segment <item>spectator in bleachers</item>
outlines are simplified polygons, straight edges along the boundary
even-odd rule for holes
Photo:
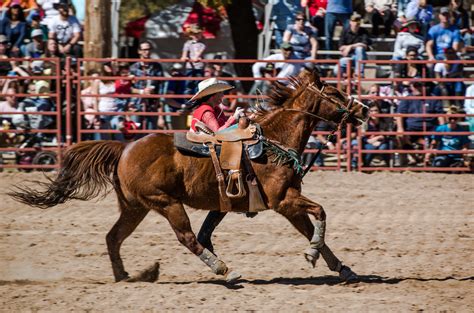
[[[380,32],[380,26],[383,25],[384,27],[384,35],[389,38],[396,16],[396,6],[393,0],[365,0],[365,9],[367,13],[369,20],[372,25],[372,36],[379,36]]]
[[[29,23],[33,14],[38,13],[39,13],[39,9],[37,4],[35,0],[6,0],[2,5],[2,9],[6,9],[12,6],[17,4],[18,5],[22,8],[28,22]]]
[[[411,131],[415,132],[420,131],[432,131],[437,125],[444,124],[444,118],[422,117],[396,117],[397,132],[402,133],[405,131]],[[402,99],[399,103],[397,110],[397,113],[410,114],[424,114],[428,113],[443,114],[444,112],[442,103],[438,100],[410,100]],[[419,149],[425,146],[425,137],[422,135],[406,135],[400,134],[398,137],[401,145],[403,149]],[[423,86],[420,82],[414,81],[409,84],[410,88],[408,96],[417,96],[419,97],[423,95]],[[401,160],[402,166],[406,165],[407,160],[404,158]],[[421,161],[419,158],[415,161]],[[402,156],[407,157],[404,154]]]
[[[277,73],[276,77],[284,78],[297,75],[300,71],[302,67],[302,63],[296,63],[276,62],[275,66]],[[294,54],[292,45],[284,41],[281,46],[281,52],[279,53],[273,54],[265,58],[264,60],[279,61],[297,59]],[[265,68],[268,62],[257,62],[252,66],[253,76],[258,78],[262,76],[262,69]],[[284,83],[287,81],[283,80],[280,82]]]
[[[371,43],[368,33],[365,29],[360,27],[361,21],[361,17],[358,13],[354,13],[351,17],[349,27],[344,29],[341,35],[339,43],[339,50],[342,56],[340,60],[340,65],[343,75],[346,73],[347,65],[350,59],[357,70],[360,59],[361,60],[367,60],[367,51]],[[363,78],[364,74],[364,65],[360,63],[360,73],[354,73],[355,76],[360,74]],[[335,74],[339,73],[337,64],[335,68]]]
[[[473,35],[471,31],[470,24],[470,19],[469,14],[464,7],[464,0],[451,0],[451,9],[453,13],[454,25],[458,26],[465,45],[472,45],[472,39]]]
[[[431,135],[430,150],[434,149],[444,151],[463,150],[467,150],[469,145],[470,141],[467,135],[443,135]],[[441,154],[434,157],[432,164],[435,167],[463,166],[463,154]],[[459,117],[448,117],[448,123],[436,127],[436,132],[446,132],[448,133],[453,132],[466,131],[458,125]],[[457,107],[451,107],[448,112],[448,114],[459,114]],[[430,154],[426,154],[425,160],[428,162],[431,156]]]
[[[313,27],[309,25],[305,25],[306,19],[304,13],[298,12],[295,17],[295,24],[290,24],[286,30],[283,37],[283,42],[289,42],[293,48],[293,51],[297,59],[315,59],[317,55],[318,43],[316,39],[317,35],[317,30]]]
[[[86,97],[92,94],[92,85],[94,81],[88,80],[84,81],[85,85],[81,92],[81,101],[83,113],[84,112],[96,113],[95,105],[96,99],[93,97]],[[84,129],[100,129],[100,118],[96,118],[96,114],[85,114],[82,121]],[[95,77],[99,76],[100,72],[96,70],[91,70],[89,73],[90,76]],[[92,134],[84,134],[83,137],[84,140],[92,140],[95,136]]]
[[[465,99],[464,104],[464,110],[466,114],[474,114],[474,88],[474,84],[472,84],[466,89],[466,93],[465,96],[468,97],[473,97],[472,99]],[[471,132],[474,132],[474,116],[473,116],[465,118],[469,124],[469,128]]]
[[[273,32],[275,39],[276,48],[280,48],[283,41],[283,35],[289,24],[293,22],[295,14],[301,10],[301,5],[300,0],[271,0],[273,5],[271,15],[271,19],[274,23],[274,27]]]
[[[185,81],[179,80],[170,80],[166,82],[165,93],[173,95],[181,95],[185,94],[186,86]],[[180,98],[167,98],[164,109],[165,112],[177,112],[185,108],[186,99]],[[186,129],[186,118],[183,114],[183,116],[166,116],[165,119],[168,129]],[[184,76],[182,64],[178,63],[174,63],[170,71],[170,77],[180,77]]]
[[[436,63],[434,67],[435,78],[456,78],[460,79],[456,81],[444,82],[439,82],[435,89],[435,94],[439,95],[448,96],[463,96],[465,92],[465,85],[463,81],[464,75],[464,67],[462,62],[455,51],[451,48],[447,48],[445,51],[445,60],[450,61],[459,61],[459,63]],[[462,106],[462,101],[455,101],[459,108]]]
[[[1,92],[5,94],[5,99],[4,101],[0,101],[0,113],[7,112],[12,112],[17,111],[18,107],[18,103],[16,95],[15,95],[17,92],[15,88],[10,87],[8,88],[4,88],[4,90],[5,91]],[[1,121],[6,120],[10,123],[12,123],[12,115],[2,115],[0,114],[0,119],[3,120]]]
[[[328,0],[326,12],[325,23],[325,34],[326,38],[325,43],[325,50],[333,50],[333,45],[332,41],[336,24],[338,22],[345,28],[349,28],[349,22],[352,12],[353,14],[352,4],[352,0]]]
[[[111,95],[116,93],[116,86],[114,80],[106,79],[97,79],[93,81],[91,88],[91,94],[101,95],[101,97],[94,98],[94,112],[123,112],[123,108],[121,108],[115,98],[105,95]],[[95,123],[100,118],[100,129],[119,129],[120,123],[119,125],[120,120],[124,116],[116,115],[100,115],[100,117],[97,116]],[[101,76],[115,76],[115,70],[111,62],[102,63]],[[99,133],[94,135],[96,140],[102,139],[109,140],[112,138],[111,134],[105,133]],[[113,134],[116,140],[123,140],[123,134]]]
[[[82,34],[81,26],[76,17],[69,14],[69,4],[67,0],[61,0],[55,5],[59,11],[59,15],[53,18],[48,26],[49,30],[49,38],[57,40],[59,51],[64,56],[73,56],[77,58],[82,57],[82,48],[79,44]]]
[[[272,87],[272,81],[268,80],[256,80],[253,85],[251,91],[250,89],[249,95],[254,95],[259,97],[255,99],[250,100],[255,104],[263,101],[262,96],[268,94]],[[277,72],[273,63],[266,63],[265,67],[260,67],[260,77],[265,78],[270,78],[275,77]]]
[[[370,132],[387,131],[391,131],[390,126],[385,123],[383,118],[373,116],[373,114],[377,114],[381,113],[380,109],[377,103],[371,103],[369,111],[370,117],[366,125],[366,131]],[[389,140],[386,135],[381,135],[376,134],[362,137],[362,145],[364,150],[389,150]],[[363,155],[363,165],[366,167],[370,166],[373,159],[377,154],[367,153]],[[387,167],[390,166],[390,154],[380,154],[385,163]]]
[[[225,57],[221,54],[216,54],[213,59],[216,61],[211,64],[214,70],[213,76],[216,77],[232,77],[232,74],[228,73],[230,72],[225,71],[226,63],[223,62],[224,58]]]
[[[429,29],[427,38],[426,47],[426,51],[428,55],[429,60],[444,60],[446,56],[445,55],[445,50],[448,48],[452,48],[455,52],[460,52],[462,45],[462,41],[459,29],[459,27],[451,24],[451,14],[449,8],[443,6],[440,11],[439,16],[440,23],[433,26]]]
[[[146,40],[139,43],[138,53],[142,61],[136,62],[130,66],[130,73],[138,78],[142,77],[163,77],[163,69],[160,63],[156,62],[143,62],[151,59],[151,51],[152,43]],[[143,94],[159,94],[161,91],[161,82],[157,80],[136,80],[133,86],[134,93]],[[160,108],[158,99],[135,98],[134,105],[136,111],[154,112],[158,112]],[[158,118],[155,116],[148,116],[143,118],[146,125],[147,129],[156,129],[158,125]],[[134,120],[136,122],[142,123],[142,121]]]
[[[406,10],[405,17],[408,19],[413,19],[417,20],[420,24],[420,32],[423,37],[426,37],[429,28],[433,19],[433,8],[431,4],[428,4],[428,0],[411,0],[408,4]]]
[[[409,63],[398,63],[394,65],[394,78],[408,78],[412,79],[419,78],[425,78],[427,70],[425,65],[421,63],[407,62]],[[406,50],[405,57],[400,61],[415,61],[420,60],[418,52],[420,50],[415,46],[409,46]],[[395,90],[399,96],[405,96],[410,92],[411,88],[409,83],[399,82],[395,82]]]
[[[369,99],[364,101],[366,105],[370,107],[373,106],[377,106],[379,113],[387,114],[392,113],[392,108],[393,104],[388,100],[380,99]],[[378,84],[375,84],[371,85],[368,91],[368,95],[378,97],[383,96],[381,93],[381,89],[379,85]],[[385,118],[382,118],[384,121],[385,123]]]
[[[326,7],[327,9],[328,0],[302,0],[301,5],[303,9],[307,7],[309,11],[310,18],[310,22],[317,30],[317,34],[321,37],[325,35],[324,31],[325,31],[324,27],[325,23]]]
[[[6,18],[0,22],[0,33],[4,34],[8,38],[10,53],[11,57],[19,57],[21,53],[21,47],[23,46],[24,42],[27,32],[27,24],[25,20],[24,12],[20,5],[16,4],[10,6],[6,14]]]
[[[25,57],[35,58],[39,58],[43,55],[45,54],[46,48],[46,44],[44,40],[43,39],[43,33],[41,29],[36,29],[32,31],[31,36],[32,41],[24,46],[23,53]]]
[[[423,37],[419,33],[419,22],[412,18],[406,21],[403,25],[403,29],[405,29],[408,31],[402,31],[398,33],[394,45],[394,50],[392,58],[394,60],[399,60],[406,59],[406,55],[408,47],[413,47],[417,48],[417,57],[422,55],[425,51],[425,42]]]
[[[55,4],[59,1],[57,0],[36,0],[36,2],[41,8],[44,13],[44,16],[42,20],[41,19],[41,24],[49,28],[49,27],[50,22],[60,15],[56,5]]]
[[[43,41],[46,41],[48,38],[48,29],[45,25],[41,24],[41,16],[38,12],[34,12],[31,16],[31,20],[29,24],[28,33],[28,38],[32,39],[32,32],[38,29],[42,30],[43,37]]]
[[[181,59],[185,64],[186,71],[184,76],[191,77],[203,77],[204,73],[203,74],[204,64],[202,61],[203,56],[206,46],[202,41],[202,30],[197,24],[192,24],[187,27],[185,33],[189,38],[184,44],[182,52]],[[191,80],[186,82],[186,94],[194,94],[196,90],[197,86],[197,81]]]

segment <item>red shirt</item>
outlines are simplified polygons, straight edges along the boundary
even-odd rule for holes
[[[213,131],[215,132],[222,129],[226,128],[233,124],[235,120],[233,116],[227,118],[224,113],[223,110],[218,107],[216,108],[204,103],[202,104],[194,111],[191,126],[192,131],[196,131],[195,125],[197,121],[201,121]]]

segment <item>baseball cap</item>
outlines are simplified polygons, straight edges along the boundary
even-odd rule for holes
[[[32,38],[35,37],[39,36],[43,37],[43,33],[41,29],[35,29],[31,32],[31,36]]]
[[[448,7],[442,7],[440,10],[440,14],[450,13],[450,11]]]
[[[361,16],[361,15],[356,12],[354,12],[351,17],[350,20],[353,21],[360,21],[362,17]]]

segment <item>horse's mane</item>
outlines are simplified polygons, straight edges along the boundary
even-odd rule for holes
[[[256,104],[253,108],[257,119],[263,118],[276,109],[285,107],[285,104],[290,103],[289,99],[296,98],[301,92],[305,90],[310,83],[314,83],[318,85],[322,84],[318,74],[313,72],[304,71],[297,76],[289,76],[289,83],[286,85],[276,81],[272,82],[272,87],[268,95],[270,99],[264,106]]]

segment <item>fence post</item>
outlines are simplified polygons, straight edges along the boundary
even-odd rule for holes
[[[66,74],[66,146],[70,146],[72,143],[72,131],[71,120],[72,116],[71,107],[71,73],[70,69],[71,65],[71,57],[67,57],[66,60],[65,68]]]

